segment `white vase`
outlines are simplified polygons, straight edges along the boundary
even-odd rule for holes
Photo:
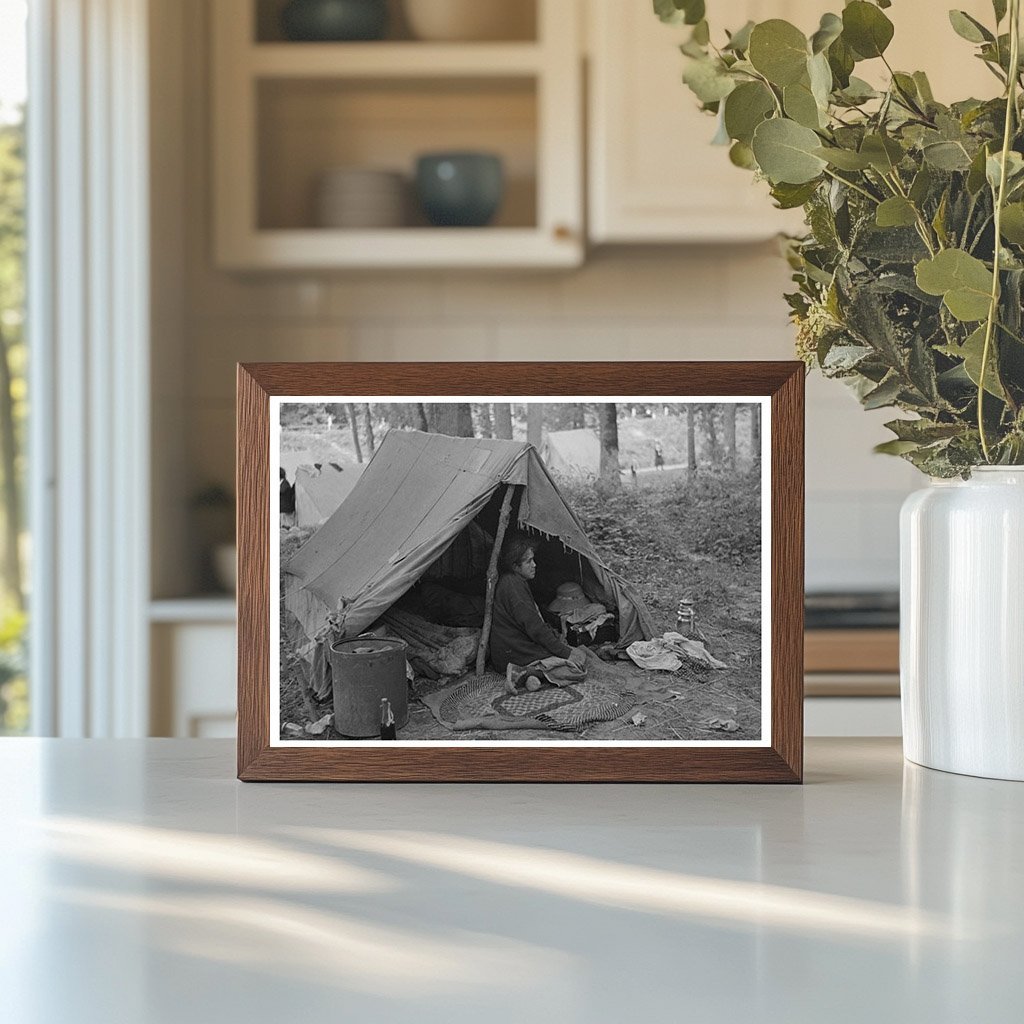
[[[937,481],[908,497],[901,512],[901,575],[900,660],[904,754],[911,761],[932,768],[963,774],[1024,781],[1024,467],[983,467],[975,469],[970,480]]]

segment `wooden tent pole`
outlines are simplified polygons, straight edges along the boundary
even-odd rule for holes
[[[513,485],[506,484],[492,551],[487,572],[487,583],[484,618],[476,660],[476,676],[483,675],[492,622],[494,594],[498,577],[498,562],[510,514],[513,491]]]

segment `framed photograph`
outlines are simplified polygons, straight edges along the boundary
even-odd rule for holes
[[[797,362],[636,363],[345,363],[247,364],[238,367],[238,773],[241,780],[801,782],[802,775],[803,511],[803,365]]]

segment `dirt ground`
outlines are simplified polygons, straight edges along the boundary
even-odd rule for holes
[[[650,610],[658,633],[674,629],[677,603],[684,594],[695,601],[698,628],[710,653],[728,666],[717,671],[689,661],[675,672],[648,671],[622,661],[625,686],[637,696],[637,704],[620,720],[592,724],[579,733],[514,731],[453,733],[438,722],[419,698],[457,680],[430,681],[417,679],[410,696],[410,719],[399,735],[403,739],[502,740],[542,739],[551,742],[567,739],[633,740],[751,740],[760,738],[761,649],[760,564],[756,481],[712,478],[694,482],[677,473],[655,474],[658,479],[638,488],[624,487],[615,495],[595,493],[585,485],[566,489],[566,497],[581,519],[593,544],[611,567],[638,587]],[[317,703],[304,691],[298,667],[289,667],[289,651],[282,650],[281,722],[302,725],[320,720],[332,710],[330,702]],[[309,534],[287,530],[282,536],[284,558]],[[711,721],[732,719],[739,727],[734,733],[714,729]],[[329,731],[319,739],[340,739]],[[637,713],[643,716],[642,725],[633,724]]]

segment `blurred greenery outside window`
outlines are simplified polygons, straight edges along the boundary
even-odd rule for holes
[[[27,600],[26,589],[28,545],[25,510],[26,438],[28,399],[26,380],[27,360],[25,333],[25,154],[26,65],[25,0],[0,0],[0,573],[0,735],[25,733],[29,727],[29,697],[27,673]]]

